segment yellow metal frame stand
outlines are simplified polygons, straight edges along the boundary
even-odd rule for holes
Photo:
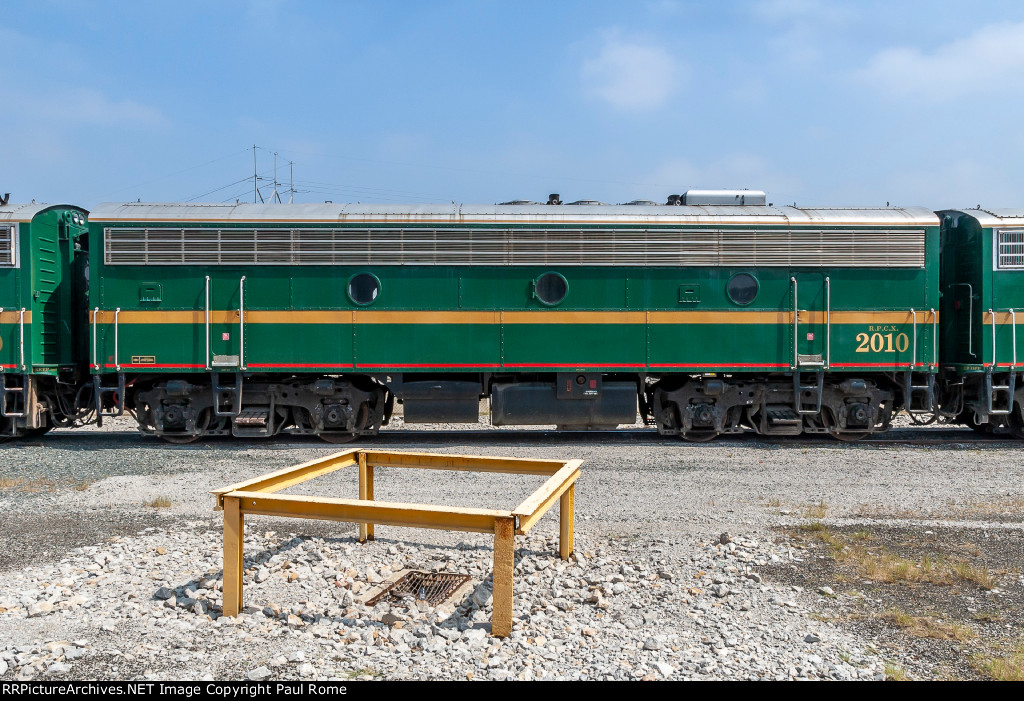
[[[514,535],[525,535],[558,500],[560,507],[560,557],[567,560],[573,551],[574,507],[574,486],[581,473],[581,460],[563,461],[353,449],[255,478],[213,491],[224,519],[223,615],[234,616],[241,610],[243,598],[243,540],[244,518],[247,514],[360,523],[360,542],[374,539],[374,524],[489,533],[494,533],[493,607],[492,635],[505,638],[511,634],[513,601]],[[374,501],[374,471],[376,467],[410,468],[548,476],[543,485],[512,511]],[[359,466],[359,499],[283,495],[278,492],[323,475],[351,466]]]

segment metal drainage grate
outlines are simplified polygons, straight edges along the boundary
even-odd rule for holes
[[[373,606],[386,597],[392,601],[399,601],[408,597],[412,597],[419,601],[424,601],[431,606],[435,606],[445,601],[457,591],[463,584],[472,578],[468,575],[445,573],[431,573],[412,571],[398,579],[372,598],[367,601],[367,606]]]

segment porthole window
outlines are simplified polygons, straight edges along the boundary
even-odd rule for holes
[[[535,296],[541,303],[548,306],[552,306],[560,304],[566,297],[568,290],[568,284],[566,280],[562,275],[552,272],[542,274],[535,280]]]
[[[729,281],[727,287],[727,293],[729,298],[733,303],[743,306],[748,305],[753,302],[757,295],[759,287],[757,279],[751,275],[746,273],[740,273],[732,277]]]
[[[347,288],[348,297],[356,304],[362,306],[372,304],[376,299],[380,291],[380,282],[378,278],[372,274],[368,273],[360,273],[350,278]]]

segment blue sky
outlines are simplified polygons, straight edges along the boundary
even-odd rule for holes
[[[1024,206],[1024,2],[964,2],[777,0],[606,2],[278,2],[274,1],[78,2],[0,0],[0,63],[3,67],[0,119],[0,192],[12,191],[14,201],[68,201],[88,207],[102,201],[252,200],[252,144],[258,144],[259,174],[270,177],[273,151],[279,152],[279,178],[288,182],[287,160],[295,161],[296,202],[491,202],[561,193],[564,199],[658,199],[691,188],[761,188],[772,202],[823,205]]]

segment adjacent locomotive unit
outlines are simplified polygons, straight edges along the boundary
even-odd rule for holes
[[[662,433],[698,440],[749,430],[774,436],[817,431],[852,440],[886,428],[894,410],[932,411],[939,360],[939,218],[927,209],[806,209],[766,206],[761,193],[688,193],[666,205],[535,204],[423,206],[107,204],[89,216],[93,286],[89,303],[88,357],[101,407],[134,411],[142,430],[178,442],[210,435],[270,436],[283,430],[338,441],[374,434],[402,401],[406,423],[477,421],[480,399],[490,399],[490,423],[590,428],[634,423],[638,413]]]
[[[961,422],[984,432],[1004,425],[1016,437],[1024,439],[1024,383],[1018,382],[1018,320],[1024,327],[1024,316],[1017,318],[1024,305],[1024,210],[1015,209],[975,210],[942,210],[942,263],[941,286],[943,294],[942,312],[941,361],[946,392],[943,409],[949,415],[959,415]]]
[[[83,245],[87,235],[87,212],[73,205],[11,204],[0,205],[0,441],[26,435],[38,435],[58,426],[70,426],[82,412],[77,407],[90,404],[82,391],[85,328],[84,306],[87,292],[87,262]]]

